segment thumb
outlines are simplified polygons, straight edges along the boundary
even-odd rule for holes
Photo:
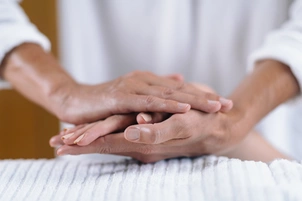
[[[178,138],[177,134],[177,125],[171,126],[164,125],[166,121],[163,122],[155,124],[144,124],[132,126],[129,127],[125,130],[124,135],[125,139],[132,142],[147,144],[159,144],[168,141],[172,139]]]

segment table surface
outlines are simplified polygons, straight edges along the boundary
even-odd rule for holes
[[[275,201],[288,200],[302,200],[302,163],[284,160],[276,160],[269,164],[260,162],[244,161],[222,157],[207,156],[191,159],[186,158],[161,161],[153,164],[142,164],[133,160],[125,160],[105,163],[100,160],[90,159],[77,161],[60,159],[44,160],[0,160],[0,200],[40,200],[44,201],[51,200],[104,200],[108,201],[123,200],[127,201],[142,200],[180,200],[184,201],[195,200],[224,200],[252,201],[271,200]]]

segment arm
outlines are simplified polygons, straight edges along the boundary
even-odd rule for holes
[[[100,153],[107,153],[125,155],[133,157],[144,162],[152,162],[168,158],[183,156],[198,156],[210,153],[220,155],[225,155],[239,157],[243,159],[258,159],[266,161],[274,159],[271,157],[284,157],[279,153],[256,136],[248,136],[248,134],[258,121],[278,105],[295,96],[299,93],[299,87],[297,81],[288,67],[276,61],[266,60],[268,61],[259,62],[253,73],[247,76],[241,83],[230,97],[233,99],[234,107],[231,111],[224,113],[219,112],[210,114],[205,114],[199,111],[191,110],[184,114],[174,114],[169,118],[162,122],[154,124],[143,124],[130,126],[122,133],[101,137],[86,146],[65,145],[58,149],[58,155],[69,154]],[[255,153],[248,153],[248,149],[252,148],[255,142],[262,142],[260,145],[263,150],[271,153],[260,157]],[[56,136],[50,140],[51,147],[64,144],[61,139],[62,136]],[[236,153],[236,150],[244,154],[242,155]]]
[[[230,96],[234,103],[234,107],[229,113],[219,113],[203,115],[195,111],[184,114],[176,114],[161,123],[153,124],[136,125],[128,127],[124,133],[119,135],[108,135],[95,141],[91,144],[85,147],[69,146],[64,146],[58,151],[62,154],[69,153],[75,154],[99,152],[114,153],[129,155],[131,151],[137,159],[149,162],[171,157],[184,156],[195,156],[209,153],[220,154],[226,153],[241,142],[248,134],[251,129],[267,114],[279,105],[296,96],[300,93],[302,78],[302,73],[301,69],[302,63],[302,0],[295,2],[291,10],[291,19],[280,29],[268,35],[267,39],[263,46],[251,56],[250,64],[255,70],[244,78],[244,79]],[[53,138],[53,142],[60,139],[58,136]],[[193,147],[192,141],[198,144]],[[122,139],[123,135],[128,140]]]
[[[208,112],[215,112],[221,108],[218,95],[207,93],[202,93],[192,94],[190,86],[186,86],[180,81],[155,75],[147,72],[134,72],[106,83],[95,85],[86,85],[76,83],[63,69],[57,61],[51,54],[47,53],[38,45],[30,43],[24,43],[14,49],[6,55],[0,67],[3,77],[12,84],[12,86],[29,99],[45,108],[56,115],[60,119],[64,121],[77,124],[90,122],[105,118],[113,114],[145,111],[164,112],[175,113],[188,111],[190,106],[195,107]],[[200,97],[199,101],[196,97]],[[211,102],[207,100],[215,100]]]
[[[247,76],[239,85],[230,97],[234,103],[234,108],[227,117],[228,119],[227,124],[231,129],[233,136],[244,137],[259,121],[277,106],[298,95],[300,91],[298,82],[289,67],[277,61],[271,60],[265,60],[257,63],[254,72]]]
[[[61,120],[71,123],[77,124],[90,122],[105,118],[113,114],[145,111],[177,113],[182,113],[188,111],[191,107],[207,112],[216,112],[221,108],[220,97],[217,95],[207,93],[192,94],[191,89],[182,82],[167,78],[156,76],[152,73],[140,72],[131,73],[110,82],[97,85],[85,85],[76,83],[63,69],[55,58],[45,50],[49,50],[49,44],[46,38],[36,30],[36,29],[28,20],[16,2],[0,0],[0,40],[4,45],[0,47],[0,75],[10,82],[12,86],[29,99],[38,104],[57,116]]]
[[[50,51],[50,43],[48,39],[44,35],[40,33],[37,29],[29,20],[19,5],[17,1],[0,0],[0,39],[1,43],[0,48],[0,64],[1,64],[6,54],[8,54],[13,48],[18,46],[25,42],[37,44],[41,46],[45,51]],[[1,81],[1,76],[3,69],[1,66],[0,71],[0,83]]]
[[[251,131],[241,143],[240,143],[231,150],[226,153],[222,154],[230,158],[237,158],[243,160],[250,160],[266,162],[270,162],[276,159],[290,159],[289,157],[280,152],[276,149],[270,144],[260,135],[255,131]]]

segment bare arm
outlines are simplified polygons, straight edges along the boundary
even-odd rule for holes
[[[221,109],[220,97],[214,94],[201,92],[196,93],[192,93],[192,88],[181,81],[165,77],[155,75],[148,72],[134,72],[116,79],[109,82],[96,85],[85,85],[76,83],[63,69],[54,57],[50,54],[45,52],[40,46],[30,43],[25,43],[17,47],[7,54],[0,67],[1,75],[8,81],[22,94],[34,102],[42,106],[54,114],[60,119],[67,122],[77,124],[90,122],[102,119],[110,116],[114,114],[137,112],[157,112],[180,113],[186,112],[191,108],[197,108],[206,112],[215,112]]]
[[[56,95],[59,89],[61,89],[67,85],[75,85],[75,83],[71,77],[63,70],[58,62],[52,55],[47,53],[38,45],[29,43],[26,43],[17,47],[7,54],[0,67],[1,76],[6,80],[11,83],[13,87],[27,98],[49,110],[51,112],[60,117],[59,108],[58,107],[64,99],[64,97],[60,97]]]
[[[300,90],[299,85],[295,77],[292,73],[289,67],[277,61],[271,60],[265,60],[256,64],[254,72],[247,76],[230,96],[234,103],[234,108],[228,117],[230,121],[228,124],[230,127],[233,135],[243,136],[249,132],[259,121],[277,106],[298,95]]]
[[[255,131],[251,131],[242,142],[233,149],[223,155],[232,158],[237,158],[243,160],[250,160],[266,162],[270,162],[276,159],[290,159],[289,157],[279,151],[268,142],[260,135]]]
[[[266,114],[282,103],[294,97],[299,94],[299,87],[297,82],[289,67],[279,62],[270,60],[267,60],[257,64],[255,71],[245,78],[230,97],[234,103],[234,108],[230,111],[226,113],[217,113],[205,114],[199,111],[191,110],[184,114],[175,114],[163,122],[152,124],[142,124],[129,126],[123,133],[103,136],[97,139],[90,144],[84,146],[64,145],[58,150],[58,154],[110,153],[130,156],[135,158],[144,162],[152,162],[168,158],[183,156],[199,156],[205,154],[211,154],[235,156],[244,159],[254,159],[267,161],[275,157],[285,157],[264,142],[263,139],[248,135],[257,122],[261,120]],[[248,153],[252,148],[257,146],[256,142],[262,142],[262,150],[269,153],[259,157],[259,153]],[[51,145],[55,146],[63,143],[59,135],[51,139]],[[235,155],[236,151],[242,151],[243,148],[245,153]]]

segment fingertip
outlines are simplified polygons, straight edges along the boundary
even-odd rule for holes
[[[229,99],[221,98],[219,100],[222,106],[220,111],[222,112],[226,112],[230,111],[233,107],[233,101]]]
[[[227,105],[223,105],[221,109],[219,110],[222,112],[229,112],[233,107],[233,102],[231,102]]]
[[[191,105],[186,103],[178,103],[178,109],[182,112],[187,112],[191,109]]]
[[[225,106],[230,105],[232,102],[232,100],[221,97],[220,96],[219,101],[220,103]]]
[[[218,101],[213,100],[209,100],[207,101],[209,106],[208,111],[205,112],[214,113],[220,110],[222,106],[220,102]]]
[[[63,143],[58,136],[55,136],[51,137],[49,141],[49,145],[54,148],[62,145]]]
[[[138,124],[145,124],[146,122],[145,121],[139,113],[136,117],[136,120]]]
[[[132,142],[139,141],[140,137],[140,129],[133,127],[129,127],[125,130],[124,135],[125,139]]]
[[[64,155],[63,151],[60,147],[59,149],[57,149],[56,153],[59,157],[60,156]]]
[[[50,147],[54,148],[55,147],[54,144],[53,136],[49,141],[49,143]]]
[[[146,123],[148,123],[152,121],[152,116],[150,114],[144,113],[142,113],[140,114],[143,119]]]

